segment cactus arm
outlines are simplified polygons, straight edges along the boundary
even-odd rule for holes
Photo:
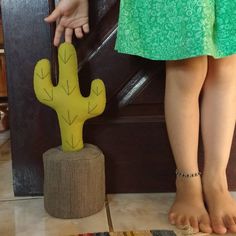
[[[34,74],[34,89],[37,99],[42,103],[53,108],[55,103],[54,88],[53,83],[52,85],[51,76],[50,63],[47,59],[43,59],[39,61],[38,62],[35,67]]]
[[[105,86],[102,80],[100,79],[96,79],[92,81],[91,87],[90,94],[88,98],[87,105],[87,119],[93,117],[100,115],[104,110],[105,108],[106,99]]]

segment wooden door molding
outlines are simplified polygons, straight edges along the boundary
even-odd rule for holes
[[[42,194],[42,184],[43,177],[41,153],[57,143],[55,137],[58,137],[56,116],[53,111],[44,106],[41,106],[36,99],[33,88],[33,74],[35,63],[42,58],[52,58],[50,27],[44,23],[43,19],[49,12],[50,1],[40,0],[32,3],[26,0],[2,0],[2,13],[4,33],[4,43],[7,66],[7,76],[8,82],[11,136],[14,191],[17,196],[28,195],[38,195]]]

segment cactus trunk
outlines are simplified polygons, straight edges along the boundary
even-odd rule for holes
[[[68,125],[67,128],[64,128],[65,118],[64,118],[59,114],[57,114],[59,120],[59,124],[61,132],[62,149],[65,151],[74,151],[82,149],[84,147],[83,138],[83,128],[84,122],[77,122],[76,124],[72,125],[69,124],[69,123],[73,121],[71,117],[69,120],[65,121],[68,122]]]

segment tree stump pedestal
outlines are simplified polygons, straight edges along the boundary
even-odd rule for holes
[[[97,146],[90,144],[84,144],[84,148],[77,152],[63,152],[60,147],[50,149],[43,154],[44,170],[44,207],[47,212],[54,217],[67,219],[78,218],[89,216],[103,209],[105,201],[105,162],[103,153]]]

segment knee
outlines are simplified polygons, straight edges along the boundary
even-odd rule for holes
[[[220,59],[209,58],[208,69],[208,73],[206,78],[206,82],[209,84],[214,84],[227,86],[231,86],[234,84],[236,87],[236,55],[232,55],[232,56],[225,57]]]
[[[206,76],[207,72],[207,57],[203,56],[201,57],[196,57],[182,60],[172,61],[167,61],[166,64],[166,85],[167,89],[174,89],[174,90],[179,92],[184,95],[193,96],[198,96],[200,92]]]

